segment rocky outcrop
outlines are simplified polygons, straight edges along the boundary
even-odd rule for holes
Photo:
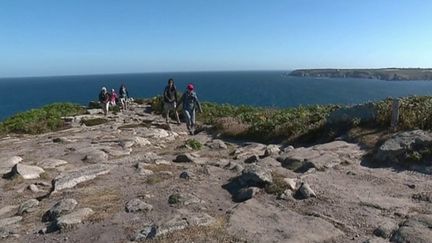
[[[432,156],[432,133],[421,130],[415,130],[413,131],[403,132],[395,134],[390,138],[385,141],[378,149],[374,157],[378,161],[386,163],[397,163],[416,162],[420,162],[424,159]]]
[[[364,155],[364,151],[356,144],[353,144],[342,141],[337,141],[306,148],[303,147],[290,150],[277,158],[278,161],[281,162],[284,167],[297,172],[304,172],[311,168],[314,168],[320,171],[322,171],[340,164],[345,163],[349,164],[359,160]]]
[[[33,166],[21,164],[16,164],[12,169],[10,173],[11,176],[18,175],[19,175],[24,179],[35,179],[39,178],[41,174],[45,172],[43,169],[37,166]]]
[[[12,168],[23,160],[21,157],[17,156],[14,156],[10,157],[4,157],[0,158],[0,175],[2,175],[10,172]]]
[[[43,221],[52,221],[63,215],[71,212],[74,210],[78,203],[75,199],[62,199],[62,200],[58,202],[45,213],[43,217]]]
[[[56,177],[53,181],[54,191],[58,191],[66,189],[75,187],[77,184],[94,179],[98,176],[106,174],[110,172],[112,167],[107,165],[99,164],[94,165],[86,166],[75,170],[66,172]]]
[[[425,243],[429,242],[432,238],[432,215],[419,214],[421,215],[415,215],[410,218],[401,224],[399,228],[393,235],[391,239],[392,242],[401,243],[408,243],[412,242],[421,243]]]
[[[95,213],[94,212],[93,210],[89,208],[81,208],[69,214],[64,215],[58,218],[55,222],[55,227],[59,229],[61,231],[65,231],[69,230],[73,228],[77,225],[81,223]]]

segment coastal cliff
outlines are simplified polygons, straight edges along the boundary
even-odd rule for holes
[[[432,69],[412,68],[384,68],[380,69],[301,69],[295,70],[290,73],[290,76],[306,77],[345,78],[351,78],[374,79],[390,81],[398,81],[421,80],[432,80]]]

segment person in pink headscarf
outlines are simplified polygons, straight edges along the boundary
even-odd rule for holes
[[[186,123],[187,127],[188,130],[191,135],[194,135],[195,127],[195,112],[197,108],[199,112],[202,112],[202,108],[195,91],[194,90],[194,86],[193,84],[189,84],[188,83],[186,92],[184,93],[180,99],[179,103],[182,103],[184,115],[186,119]]]

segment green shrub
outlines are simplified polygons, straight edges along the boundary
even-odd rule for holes
[[[173,194],[169,196],[168,203],[171,204],[176,204],[180,203],[181,197],[179,194]]]
[[[61,129],[65,127],[62,117],[76,115],[85,113],[85,109],[78,105],[69,103],[54,103],[37,109],[33,109],[25,112],[19,113],[7,119],[0,123],[0,133],[5,134],[9,133],[28,134],[38,134],[51,131],[55,131]]]
[[[186,145],[190,146],[193,150],[199,150],[201,149],[203,145],[198,141],[195,139],[189,139],[185,142],[185,146]]]

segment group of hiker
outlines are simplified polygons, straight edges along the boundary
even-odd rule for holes
[[[179,104],[182,104],[183,112],[188,132],[193,135],[195,131],[195,115],[196,111],[202,112],[202,108],[199,101],[196,93],[193,84],[189,84],[186,86],[186,90],[183,94],[179,99],[177,94],[177,90],[173,79],[169,79],[168,84],[165,88],[163,94],[163,115],[165,118],[167,123],[169,123],[170,112],[174,112],[177,124],[179,125],[181,124],[179,116],[178,111]],[[107,115],[110,106],[116,106],[120,100],[122,110],[128,110],[128,104],[129,94],[126,87],[123,83],[119,90],[119,94],[117,94],[113,88],[109,93],[106,88],[107,87],[103,87],[99,95],[99,101],[101,105],[105,115]]]
[[[106,87],[102,87],[102,88],[99,94],[99,101],[102,107],[104,114],[107,115],[109,110],[110,105],[112,107],[116,107],[119,102],[122,110],[126,110],[128,105],[128,99],[129,95],[126,86],[122,84],[119,89],[119,94],[115,93],[115,89],[111,89],[111,92],[108,92]]]

